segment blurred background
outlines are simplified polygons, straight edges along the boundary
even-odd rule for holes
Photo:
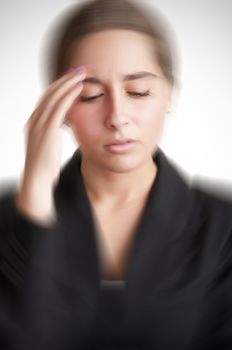
[[[232,0],[196,0],[192,1],[180,0],[147,0],[143,2],[157,7],[169,21],[174,31],[180,52],[180,87],[176,95],[171,113],[168,117],[168,122],[161,146],[166,153],[190,176],[197,175],[214,181],[216,179],[232,187],[232,44],[231,36],[232,28]],[[51,26],[57,17],[66,9],[78,1],[60,0],[42,0],[38,1],[20,0],[0,0],[0,40],[1,46],[0,69],[0,180],[18,179],[23,169],[24,159],[24,126],[45,88],[45,78],[42,71],[43,47]],[[64,132],[63,163],[71,156],[76,146],[71,134],[66,128]]]

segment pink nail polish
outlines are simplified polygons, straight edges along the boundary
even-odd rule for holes
[[[72,72],[79,73],[77,74],[84,72],[86,70],[85,65],[81,65],[76,67],[71,67],[64,72],[64,74],[66,74]]]
[[[74,69],[72,70],[77,73],[81,73],[85,71],[86,69],[85,65],[81,65],[77,67],[72,68]]]
[[[75,68],[71,67],[69,68],[66,70],[65,70],[63,74],[66,74],[74,71],[74,69]]]

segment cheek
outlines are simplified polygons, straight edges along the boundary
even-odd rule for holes
[[[137,109],[136,114],[138,117],[138,123],[146,128],[154,127],[157,126],[157,127],[162,125],[164,121],[165,117],[166,110],[165,106],[161,103],[156,103],[158,102],[154,101],[141,108]]]
[[[159,104],[157,101],[153,101],[151,104],[147,105],[145,109],[139,111],[138,115],[140,115],[139,122],[140,123],[139,128],[141,131],[143,136],[142,136],[148,147],[153,149],[155,145],[159,144],[162,137],[165,125],[166,117],[166,104],[160,102],[159,100]]]
[[[93,138],[98,132],[99,127],[96,116],[96,113],[95,113],[87,108],[82,107],[78,106],[73,106],[70,110],[68,120],[71,128],[78,142],[82,143],[83,140],[87,140]]]

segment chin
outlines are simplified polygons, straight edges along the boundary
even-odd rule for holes
[[[127,173],[132,172],[136,170],[142,165],[143,161],[138,157],[131,156],[129,157],[116,157],[113,159],[105,159],[104,162],[103,166],[110,171],[117,173]]]

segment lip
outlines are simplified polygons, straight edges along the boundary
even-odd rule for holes
[[[136,141],[130,138],[125,138],[123,139],[114,139],[105,146],[114,145],[118,145],[127,143]]]
[[[106,150],[112,153],[126,153],[130,151],[135,147],[136,143],[136,141],[132,139],[123,139],[119,140],[114,140],[110,143],[105,145]]]

